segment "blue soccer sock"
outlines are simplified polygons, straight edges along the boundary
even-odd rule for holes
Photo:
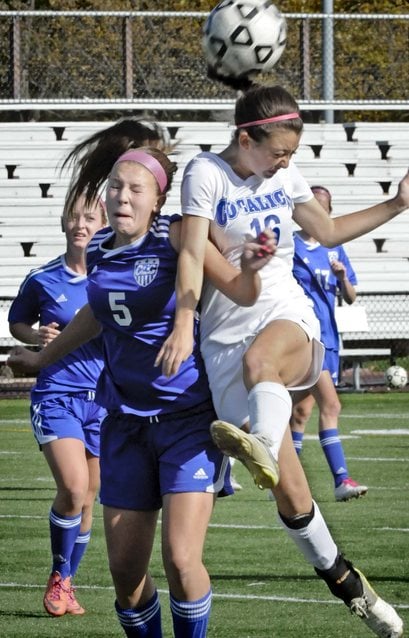
[[[291,431],[292,438],[295,450],[296,450],[298,456],[302,452],[303,444],[304,433],[302,432],[295,431]]]
[[[153,596],[144,606],[134,608],[122,609],[115,600],[115,607],[118,619],[126,635],[131,638],[162,638],[161,620],[160,601],[156,590]]]
[[[211,609],[212,593],[210,589],[209,592],[201,599],[194,601],[177,601],[170,593],[170,605],[173,621],[174,634],[175,638],[205,638]]]
[[[91,530],[87,530],[89,531],[79,533],[75,541],[74,547],[71,556],[71,576],[74,577],[78,569],[80,563],[86,550],[90,540],[91,534]]]
[[[80,529],[81,519],[81,514],[74,516],[66,516],[58,514],[52,507],[49,516],[51,544],[51,549],[53,557],[52,572],[58,571],[63,579],[71,575],[71,557],[76,540]]]
[[[324,453],[335,482],[335,487],[341,484],[344,479],[348,478],[348,473],[346,461],[342,444],[339,437],[339,433],[337,428],[320,431],[319,434],[320,443]]]

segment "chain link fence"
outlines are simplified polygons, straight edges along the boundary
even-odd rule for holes
[[[345,347],[357,346],[366,348],[375,347],[391,347],[391,357],[393,361],[409,355],[409,292],[383,293],[371,293],[359,292],[355,304],[365,307],[368,320],[368,332],[343,333],[343,341]]]
[[[235,95],[232,90],[206,78],[206,65],[201,47],[202,31],[207,12],[114,11],[0,11],[0,109],[49,108],[126,108],[186,108],[191,104],[202,110],[231,106]],[[325,90],[325,75],[334,92],[331,104],[334,109],[369,108],[402,110],[404,117],[408,117],[409,85],[403,79],[409,77],[409,12],[400,14],[287,13],[288,41],[285,52],[267,81],[284,85],[297,97],[304,109],[322,110],[329,100]],[[333,39],[334,67],[325,65],[328,31]]]

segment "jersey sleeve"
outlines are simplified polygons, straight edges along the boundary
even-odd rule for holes
[[[291,160],[287,169],[282,170],[284,181],[290,183],[290,190],[294,204],[300,203],[304,203],[314,198],[314,196],[308,183],[299,170],[295,163]]]
[[[199,155],[188,163],[185,169],[183,176],[181,191],[182,214],[186,214],[198,216],[213,220],[214,218],[215,201],[217,201],[218,195],[220,190],[214,165],[204,157]]]
[[[39,320],[40,312],[40,292],[38,289],[38,283],[35,278],[29,274],[21,285],[17,296],[13,301],[10,307],[8,317],[9,323],[24,323],[28,325],[33,325]]]
[[[100,244],[108,235],[113,233],[112,228],[110,227],[105,227],[99,231],[97,231],[91,239],[87,247],[86,254],[86,258],[87,274],[89,275],[93,268],[99,257],[100,249]]]

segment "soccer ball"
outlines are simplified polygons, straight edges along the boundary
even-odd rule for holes
[[[406,370],[402,367],[397,365],[393,365],[386,370],[385,375],[386,384],[391,388],[401,388],[405,387],[408,381],[408,375]]]
[[[207,63],[220,74],[229,77],[247,76],[254,73],[270,71],[283,53],[286,43],[287,30],[285,18],[270,0],[223,0],[210,13],[204,26],[203,46]]]

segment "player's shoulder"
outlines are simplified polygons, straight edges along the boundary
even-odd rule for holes
[[[168,236],[171,225],[182,221],[182,215],[177,213],[171,214],[162,213],[157,215],[153,221],[150,230],[150,232],[156,236]]]
[[[30,271],[26,277],[26,281],[30,280],[35,281],[42,280],[53,274],[57,271],[61,271],[64,269],[63,260],[63,256],[61,255],[38,267],[37,267]]]
[[[63,256],[60,255],[41,266],[34,268],[27,274],[22,283],[19,290],[19,294],[33,290],[37,290],[42,287],[47,286],[49,282],[55,282],[60,277],[62,272],[64,272],[64,267]]]
[[[223,162],[222,158],[218,154],[209,151],[199,153],[190,160],[186,165],[184,172],[185,175],[191,172],[205,172],[212,171],[217,172],[220,168]]]
[[[87,247],[87,254],[95,252],[101,245],[104,240],[114,233],[110,225],[99,230],[94,234],[89,243]]]

